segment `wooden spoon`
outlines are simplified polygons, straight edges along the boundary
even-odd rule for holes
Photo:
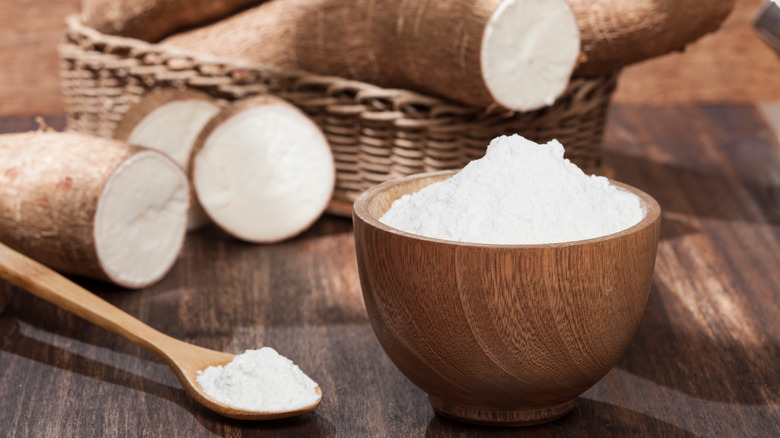
[[[322,397],[321,389],[317,387],[318,401],[308,406],[290,411],[267,412],[246,410],[229,406],[215,400],[205,393],[196,379],[197,372],[210,366],[227,365],[235,355],[204,348],[175,339],[152,328],[81,287],[49,268],[17,252],[0,243],[0,277],[19,287],[76,315],[122,336],[159,357],[172,369],[187,393],[199,403],[217,413],[234,419],[260,420],[284,418],[298,415],[312,410],[317,407]]]

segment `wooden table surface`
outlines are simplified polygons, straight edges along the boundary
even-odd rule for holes
[[[359,285],[350,220],[326,215],[299,238],[273,245],[251,245],[234,240],[212,227],[189,235],[178,263],[162,282],[145,290],[128,291],[95,281],[78,281],[99,295],[166,334],[210,348],[238,353],[267,344],[290,358],[322,386],[324,399],[316,411],[296,418],[266,422],[242,422],[219,417],[189,399],[165,365],[133,344],[3,282],[0,291],[8,303],[0,318],[0,436],[84,437],[89,436],[350,436],[437,437],[498,436],[665,436],[780,436],[780,148],[776,135],[754,105],[616,105],[612,107],[604,147],[604,158],[616,179],[639,187],[654,196],[663,208],[663,224],[653,283],[644,318],[625,356],[603,379],[579,398],[575,412],[551,424],[521,429],[484,428],[462,424],[434,415],[425,396],[394,367],[379,345],[368,322]],[[0,118],[0,133],[34,128],[30,117]],[[52,117],[48,124],[62,129],[63,118]]]

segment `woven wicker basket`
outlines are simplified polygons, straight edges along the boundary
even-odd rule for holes
[[[568,157],[587,172],[599,172],[601,142],[608,104],[616,83],[617,73],[602,77],[573,80],[564,95],[551,107],[527,113],[509,113],[498,110],[473,108],[404,90],[386,89],[360,82],[293,71],[282,71],[180,50],[132,39],[102,34],[81,24],[76,15],[66,19],[67,30],[60,47],[62,89],[64,94],[68,129],[112,138],[117,125],[127,110],[153,88],[168,87],[196,89],[221,99],[232,100],[260,94],[272,94],[292,102],[317,122],[329,140],[335,161],[337,181],[329,212],[349,216],[352,202],[364,189],[392,178],[427,171],[458,168],[483,155],[488,142],[498,135],[518,133],[537,142],[557,138],[566,148]]]

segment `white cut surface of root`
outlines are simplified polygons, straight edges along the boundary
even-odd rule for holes
[[[323,213],[331,198],[335,183],[335,169],[332,155],[326,139],[317,125],[302,112],[283,102],[271,102],[247,108],[225,119],[211,131],[194,157],[192,180],[198,198],[210,218],[228,233],[240,239],[252,242],[265,243],[279,241],[296,235],[308,228]]]
[[[189,185],[186,175],[177,164],[162,154],[149,150],[132,156],[120,165],[109,178],[103,189],[96,211],[94,234],[96,250],[101,264],[105,272],[114,282],[130,287],[139,287],[161,279],[169,270],[176,260],[181,248],[185,231],[190,196]]]
[[[566,89],[580,53],[580,37],[576,19],[569,5],[563,0],[504,0],[493,14],[485,30],[481,47],[481,67],[486,86],[496,102],[508,108],[523,111],[528,111],[551,105]]]
[[[208,121],[219,112],[220,108],[217,104],[206,100],[185,100],[173,101],[162,105],[151,112],[133,129],[128,139],[128,143],[141,145],[165,152],[186,170],[189,163],[193,145],[201,131]]]
[[[220,111],[220,107],[214,102],[202,99],[186,99],[165,103],[148,114],[133,128],[127,140],[128,143],[144,146],[165,152],[186,171],[189,172],[191,156],[194,144],[201,131],[208,121]],[[188,230],[193,230],[201,227],[210,221],[197,201],[193,201],[189,211]]]

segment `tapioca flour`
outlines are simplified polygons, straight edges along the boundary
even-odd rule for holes
[[[517,135],[498,137],[491,142],[483,158],[473,161],[451,178],[424,188],[416,193],[404,196],[394,202],[391,207],[380,219],[382,223],[407,232],[429,237],[462,242],[497,244],[537,244],[576,241],[608,235],[633,226],[642,219],[644,213],[637,195],[617,189],[606,177],[588,175],[564,157],[564,147],[556,140],[540,145]]]
[[[257,350],[248,350],[244,353],[236,356],[230,363],[224,366],[210,367],[198,372],[197,380],[205,392],[215,400],[236,408],[255,411],[274,412],[295,410],[310,406],[319,400],[320,396],[316,391],[318,385],[304,373],[290,360],[279,354],[271,347],[264,347]]]

